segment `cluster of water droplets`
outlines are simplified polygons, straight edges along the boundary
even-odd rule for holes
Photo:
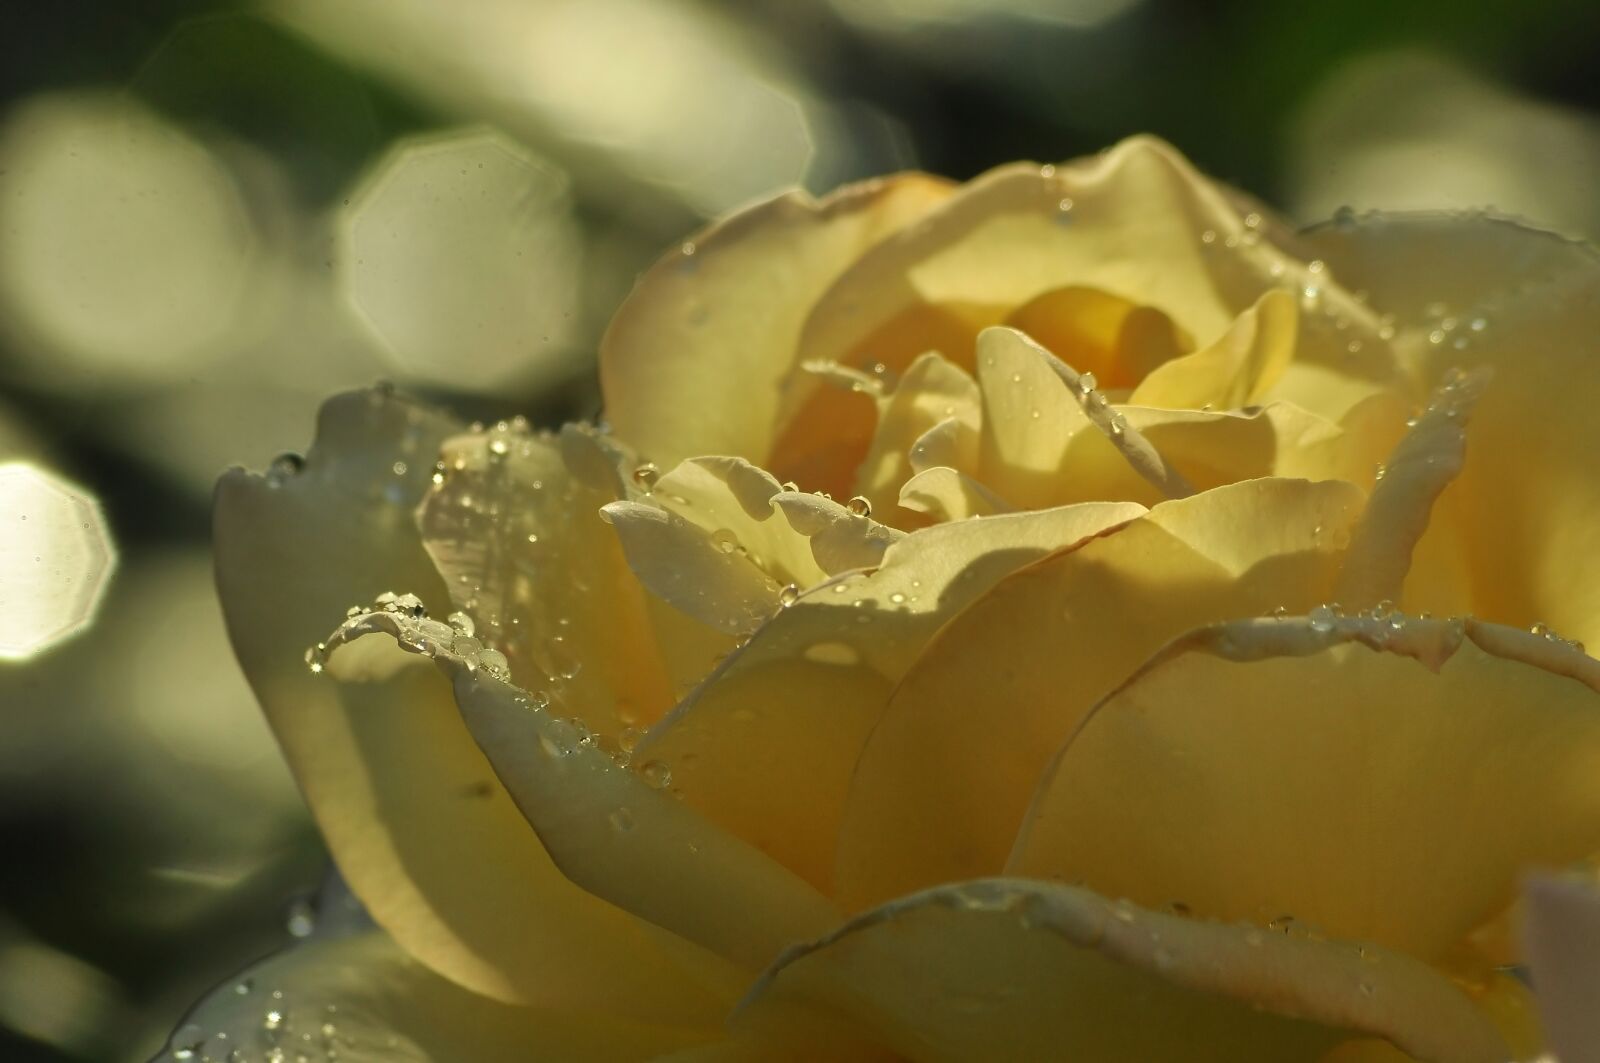
[[[510,680],[510,666],[506,655],[477,639],[475,622],[468,614],[459,611],[450,613],[444,622],[430,617],[422,600],[414,594],[385,592],[378,595],[370,606],[354,605],[349,608],[337,635],[352,635],[367,627],[372,614],[386,613],[397,621],[397,640],[404,649],[431,657],[445,652],[461,659],[469,670],[481,669],[495,679]],[[304,653],[307,666],[313,674],[320,674],[326,667],[329,649],[326,642],[319,642]]]
[[[260,1007],[254,1020],[223,1030],[208,1030],[195,1022],[186,1024],[173,1033],[165,1058],[180,1063],[335,1063],[348,1055],[368,1058],[399,1046],[398,1038],[388,1037],[378,1041],[371,1038],[354,1036],[342,1028],[337,1004],[292,1000],[283,990],[258,987],[254,979],[245,977],[223,991],[236,999],[238,1010],[248,1015],[251,1001]]]

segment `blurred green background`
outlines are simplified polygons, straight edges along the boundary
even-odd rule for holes
[[[181,0],[51,0],[0,15],[0,918],[0,1060],[147,1060],[202,990],[308,929],[327,860],[231,657],[211,589],[207,541],[209,489],[219,469],[305,447],[321,397],[383,378],[477,418],[526,413],[547,424],[598,410],[592,355],[598,333],[639,270],[708,217],[797,183],[821,193],[846,180],[913,166],[964,178],[1012,158],[1056,160],[1095,151],[1137,130],[1164,135],[1206,168],[1305,222],[1354,208],[1493,207],[1578,236],[1600,234],[1600,6],[1589,2],[1293,4],[1180,0],[780,0],[272,0],[251,6]]]

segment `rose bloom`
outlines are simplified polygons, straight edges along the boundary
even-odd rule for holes
[[[1493,1061],[1534,1058],[1546,1049],[1519,944],[1518,886],[1530,869],[1581,867],[1600,851],[1600,668],[1577,640],[1600,639],[1600,374],[1585,363],[1600,332],[1600,264],[1586,248],[1489,216],[1342,217],[1302,234],[1143,137],[1070,165],[1007,165],[963,185],[912,173],[843,188],[820,202],[792,193],[722,220],[662,257],[617,312],[599,351],[606,420],[548,433],[519,421],[471,427],[381,389],[331,399],[307,458],[221,479],[215,517],[218,582],[233,643],[347,883],[377,925],[330,928],[214,993],[174,1038],[173,1054],[190,1059],[672,1060]]]

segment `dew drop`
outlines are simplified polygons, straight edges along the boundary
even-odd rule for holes
[[[646,783],[656,789],[661,789],[670,785],[672,775],[670,766],[661,760],[649,760],[638,766],[639,773]]]
[[[314,646],[307,649],[304,656],[305,662],[311,674],[319,674],[325,669],[327,646],[320,642]]]
[[[737,551],[740,545],[736,536],[729,529],[719,529],[711,534],[711,541],[718,551],[724,554],[731,554]]]
[[[448,623],[460,636],[472,637],[476,631],[475,624],[472,618],[464,612],[458,611],[450,613],[447,619]]]
[[[1550,633],[1549,627],[1543,622],[1535,622],[1529,627],[1529,632],[1534,635],[1547,637]]]
[[[800,596],[800,589],[797,584],[789,583],[784,586],[779,592],[778,599],[780,607],[787,608],[793,605],[797,601]]]
[[[660,475],[658,467],[653,463],[646,462],[633,469],[631,476],[632,481],[638,488],[647,493],[652,490]]]
[[[872,510],[871,502],[864,496],[857,494],[848,500],[846,506],[850,513],[859,517],[870,517]]]
[[[286,918],[286,928],[289,934],[296,938],[307,938],[315,932],[315,914],[310,902],[304,899],[298,899],[290,905]]]
[[[1312,608],[1308,614],[1309,625],[1314,632],[1325,633],[1332,631],[1336,621],[1336,615],[1330,605],[1324,604]]]

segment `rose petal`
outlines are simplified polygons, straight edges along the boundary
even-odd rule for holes
[[[964,429],[971,436],[980,423],[978,386],[965,371],[937,354],[929,352],[914,361],[889,394],[878,405],[878,421],[870,449],[857,474],[856,488],[885,520],[892,523],[901,487],[917,469],[914,454],[931,432],[938,429],[942,436],[952,436]],[[935,458],[930,464],[950,464]],[[929,450],[925,446],[922,451],[925,461]]]
[[[854,569],[874,567],[880,564],[887,549],[905,537],[904,533],[874,520],[864,513],[856,512],[826,496],[786,491],[774,497],[774,503],[792,528],[808,540],[813,558],[822,571],[831,576]]]
[[[620,308],[601,343],[601,377],[607,416],[617,433],[664,467],[698,454],[743,454],[758,459],[767,453],[773,433],[781,383],[793,371],[800,325],[817,295],[868,248],[920,216],[950,193],[946,181],[920,174],[906,174],[845,187],[818,202],[800,192],[789,193],[718,223],[654,264]]]
[[[474,1061],[516,1063],[577,1059],[644,1060],[714,1036],[715,1026],[648,1025],[614,1012],[598,1023],[590,1013],[562,1008],[528,1008],[505,1005],[463,989],[425,968],[380,931],[350,937],[313,941],[284,950],[219,987],[187,1016],[170,1041],[170,1058],[180,1060],[267,1058],[340,1060],[352,1063],[421,1063],[458,1059],[467,1045]]]
[[[819,933],[837,914],[827,899],[779,865],[660,790],[671,782],[665,764],[639,759],[636,770],[596,745],[580,724],[557,718],[553,702],[506,683],[499,671],[468,650],[433,637],[423,622],[394,611],[352,617],[327,641],[330,652],[374,632],[393,636],[403,648],[431,657],[452,684],[462,720],[561,871],[584,890],[739,965],[761,967],[786,944]]]
[[[1004,323],[1023,332],[1077,370],[1094,373],[1104,388],[1131,389],[1151,371],[1191,349],[1193,344],[1162,310],[1132,302],[1094,287],[1072,286],[1041,293],[1007,315]]]
[[[860,756],[846,806],[836,870],[836,893],[851,911],[916,888],[999,871],[1049,756],[1093,704],[1165,641],[1206,620],[1260,613],[1279,605],[1300,610],[1323,600],[1333,580],[1341,539],[1362,505],[1359,489],[1339,483],[1256,479],[1158,506],[1123,527],[1027,566],[1005,579],[943,627],[900,683]]]
[[[807,588],[828,576],[813,557],[811,541],[780,516],[773,499],[784,489],[774,477],[739,457],[698,457],[687,460],[661,476],[647,500],[668,509],[715,538],[718,548],[740,552],[780,586],[790,583]]]
[[[1572,862],[1600,850],[1600,663],[1531,635],[1494,625],[1385,617],[1343,620],[1315,614],[1312,619],[1237,621],[1199,630],[1171,643],[1096,708],[1063,747],[1041,783],[1007,871],[1075,879],[1145,904],[1181,900],[1198,914],[1263,923],[1288,915],[1333,936],[1367,939],[1434,961],[1509,903],[1522,868]]]
[[[861,256],[818,301],[801,337],[801,358],[871,364],[884,326],[918,307],[959,306],[1014,308],[1050,290],[1087,284],[1124,300],[1156,307],[1203,344],[1224,333],[1237,315],[1270,289],[1313,290],[1317,310],[1303,331],[1297,356],[1354,378],[1387,380],[1394,367],[1371,314],[1327,279],[1250,227],[1222,188],[1196,172],[1175,150],[1152,137],[1129,138],[1101,156],[1058,167],[1017,164],[994,170],[965,185],[918,224],[907,227]],[[794,390],[784,408],[792,420],[815,388]],[[1366,338],[1358,354],[1347,350],[1351,337]],[[937,347],[952,360],[962,361],[966,353]]]
[[[1426,530],[1435,501],[1463,467],[1465,443],[1464,423],[1490,376],[1489,370],[1481,367],[1472,373],[1450,376],[1435,392],[1432,400],[1394,450],[1356,528],[1334,592],[1341,603],[1359,608],[1400,598],[1416,544]]]
[[[645,735],[634,755],[670,765],[674,787],[684,801],[825,890],[830,882],[837,826],[852,767],[892,688],[937,628],[1007,573],[1034,558],[1141,514],[1138,505],[1098,503],[922,529],[889,549],[876,572],[839,579],[808,592],[766,624],[673,713]]]
[[[443,446],[441,482],[429,492],[418,515],[423,542],[449,588],[454,607],[474,618],[476,638],[507,656],[513,676],[526,686],[558,693],[569,712],[598,734],[615,735],[624,728],[652,723],[676,701],[670,667],[657,645],[665,619],[649,613],[642,590],[599,510],[626,492],[620,468],[633,463],[615,444],[592,431],[569,426],[558,436],[506,425],[457,436]],[[702,656],[697,667],[708,670],[712,659]]]
[[[782,1030],[794,1026],[799,1008],[832,1009],[873,1032],[908,1059],[922,1061],[1071,1059],[1078,1061],[1174,1060],[1281,1063],[1318,1060],[1325,1049],[1352,1035],[1381,1035],[1421,1059],[1499,1063],[1509,1055],[1493,1026],[1444,976],[1403,955],[1372,947],[1266,933],[1250,927],[1203,922],[1111,901],[1085,890],[1017,878],[972,881],[902,897],[852,920],[822,940],[790,951],[759,981],[733,1020],[736,1026]]]
[[[1596,549],[1594,513],[1600,510],[1600,479],[1594,475],[1593,455],[1600,450],[1600,378],[1592,370],[1590,353],[1600,328],[1600,258],[1589,246],[1485,215],[1402,215],[1346,218],[1308,233],[1306,239],[1344,277],[1370,292],[1373,307],[1394,314],[1398,335],[1422,380],[1433,381],[1449,367],[1493,366],[1496,375],[1474,413],[1467,437],[1468,459],[1460,477],[1444,492],[1429,530],[1418,544],[1418,567],[1427,568],[1430,557],[1460,553],[1472,612],[1520,626],[1542,621],[1579,640],[1600,641],[1600,550]],[[1420,608],[1449,608],[1407,585],[1407,599]]]
[[[623,501],[606,504],[600,512],[613,527],[632,571],[649,591],[690,617],[727,634],[742,636],[754,630],[764,619],[778,609],[780,586],[747,556],[721,550],[705,532],[670,511],[640,502]]]
[[[1163,363],[1140,381],[1129,400],[1131,404],[1179,409],[1212,406],[1229,409],[1259,402],[1278,380],[1293,357],[1298,330],[1298,308],[1293,296],[1282,289],[1268,292],[1238,316],[1229,328],[1205,349]]]
[[[233,469],[219,482],[214,520],[218,584],[231,640],[342,873],[375,917],[410,954],[463,986],[500,999],[574,1007],[618,1005],[659,1016],[714,1014],[720,995],[683,964],[705,964],[700,953],[577,889],[554,867],[437,684],[424,681],[415,668],[371,669],[369,681],[341,683],[308,672],[305,652],[349,607],[389,590],[413,591],[438,612],[448,612],[448,597],[418,538],[411,515],[426,486],[439,440],[457,428],[448,419],[378,391],[340,395],[323,406],[315,442],[299,473],[262,476]]]
[[[931,517],[934,521],[957,522],[971,518],[1014,512],[1014,506],[974,479],[950,467],[932,467],[918,472],[902,486],[898,502],[901,507]]]
[[[1600,1049],[1600,1011],[1593,1006],[1600,997],[1600,890],[1592,876],[1538,876],[1530,878],[1525,885],[1526,908],[1522,925],[1522,936],[1542,1017],[1550,1043],[1559,1058],[1567,1063],[1588,1063]]]

